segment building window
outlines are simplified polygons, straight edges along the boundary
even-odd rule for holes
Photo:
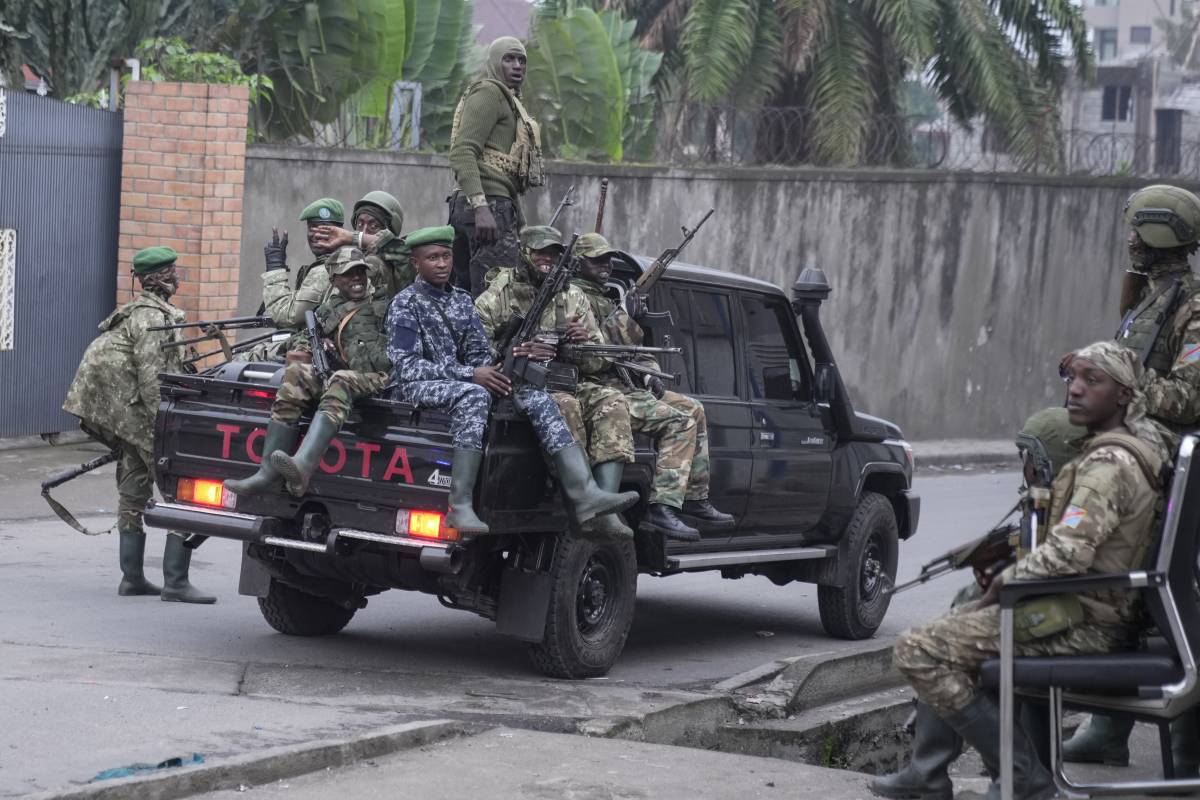
[[[1132,87],[1127,85],[1106,85],[1103,90],[1102,111],[1101,117],[1102,121],[1128,121],[1132,119]]]
[[[1152,29],[1148,26],[1134,26],[1130,28],[1130,43],[1137,45],[1149,45],[1151,42],[1151,35]]]
[[[1096,52],[1099,61],[1111,60],[1117,58],[1118,38],[1118,29],[1110,28],[1096,30]]]

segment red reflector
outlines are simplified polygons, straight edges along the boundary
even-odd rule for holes
[[[426,538],[439,538],[443,532],[443,516],[440,512],[420,511],[409,511],[408,535]]]
[[[217,507],[223,506],[224,488],[221,482],[209,480],[188,478],[179,478],[177,484],[176,499],[180,501]]]
[[[272,391],[257,389],[248,389],[243,391],[243,396],[248,397],[262,399],[273,399],[276,394]]]

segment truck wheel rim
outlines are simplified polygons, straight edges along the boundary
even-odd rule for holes
[[[594,553],[584,568],[578,587],[576,601],[576,616],[578,629],[583,636],[593,635],[605,628],[613,613],[616,573],[612,561],[601,553]]]
[[[874,601],[880,593],[883,574],[882,547],[877,535],[872,535],[864,550],[860,578],[860,598],[865,602]]]

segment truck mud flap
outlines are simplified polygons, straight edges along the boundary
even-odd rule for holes
[[[269,594],[272,573],[257,560],[249,556],[250,542],[244,542],[239,579],[238,594],[244,596],[265,597]]]
[[[496,622],[498,632],[522,641],[539,643],[543,640],[551,593],[552,579],[549,573],[506,568],[502,575],[500,596]]]

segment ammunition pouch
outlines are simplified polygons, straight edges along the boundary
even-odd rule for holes
[[[1082,622],[1084,617],[1083,607],[1075,594],[1057,594],[1034,598],[1020,603],[1016,606],[1014,614],[1014,640],[1019,643],[1026,643],[1059,634]]]
[[[548,392],[562,392],[573,395],[577,391],[579,380],[578,368],[572,364],[557,361],[553,361],[549,365],[544,388]]]

